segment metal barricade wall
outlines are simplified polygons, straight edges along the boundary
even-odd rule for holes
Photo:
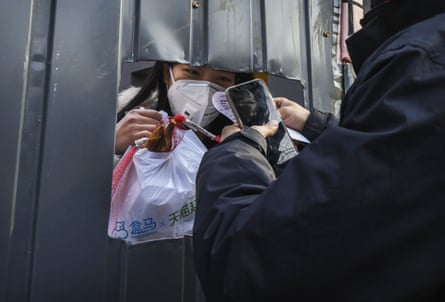
[[[161,4],[165,5],[173,1],[127,0],[27,0],[1,2],[0,55],[0,126],[2,137],[0,165],[0,301],[22,302],[53,301],[203,301],[202,294],[194,271],[191,238],[153,242],[129,247],[117,240],[110,240],[106,234],[108,220],[113,159],[116,97],[119,83],[121,58],[124,52],[134,60],[152,58],[141,56],[151,45],[144,30],[156,24],[153,19],[142,27],[133,21]],[[195,10],[190,18],[181,19],[186,27],[182,28],[180,22],[166,32],[158,31],[165,37],[173,31],[184,44],[171,49],[174,39],[155,50],[186,52],[194,63],[207,62],[217,65],[223,61],[220,45],[228,41],[218,42],[217,35],[209,38],[206,25],[216,30],[221,26],[220,20],[209,17],[229,18],[228,26],[241,17],[246,18],[242,24],[250,43],[233,45],[233,54],[240,50],[247,56],[240,56],[246,72],[250,68],[260,71],[274,70],[281,76],[296,71],[304,80],[308,105],[332,111],[332,7],[335,2],[319,0],[303,1],[202,1],[201,10],[193,7],[193,1],[182,1],[176,9]],[[282,16],[288,7],[299,13],[294,18],[283,21],[283,26],[291,26],[296,40],[290,42],[289,53],[276,53],[281,49],[271,42],[280,37],[273,35],[274,28],[264,27],[264,22],[276,14]],[[280,70],[280,64],[290,67],[285,57],[297,63],[294,70]],[[165,12],[171,19],[179,12],[168,5]],[[293,50],[306,59],[298,61],[289,55]],[[196,34],[191,38],[181,33],[180,29]],[[119,35],[128,28],[131,35]],[[233,33],[241,33],[234,27],[229,29]],[[159,21],[166,17],[158,12]]]
[[[305,105],[327,111],[334,111],[335,102],[339,100],[339,93],[334,89],[335,45],[338,33],[334,31],[334,8],[339,6],[340,0],[239,0],[227,1],[223,0],[199,1],[166,0],[161,2],[146,0],[124,0],[123,7],[124,14],[122,56],[127,61],[156,60],[173,61],[201,65],[207,64],[213,67],[227,70],[261,72],[300,81],[305,89]]]
[[[0,75],[2,152],[1,158],[0,181],[0,301],[118,301],[105,297],[112,283],[108,281],[111,268],[108,256],[111,249],[106,233],[114,140],[115,104],[118,77],[120,0],[105,0],[53,1],[35,0],[31,1],[1,1],[0,14],[2,22],[0,29],[1,68]]]

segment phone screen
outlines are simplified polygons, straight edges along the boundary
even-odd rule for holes
[[[274,168],[276,173],[279,174],[287,161],[297,155],[298,152],[289,135],[277,111],[272,97],[265,83],[260,79],[256,79],[236,85],[230,87],[226,89],[225,93],[237,121],[241,127],[247,126],[262,125],[266,124],[269,120],[275,120],[279,122],[279,127],[277,133],[273,136],[267,138],[268,142],[267,158]]]

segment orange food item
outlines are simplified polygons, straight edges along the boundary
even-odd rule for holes
[[[170,120],[166,127],[164,124],[158,125],[155,129],[150,137],[141,147],[146,148],[150,151],[155,152],[167,152],[171,151],[173,143],[172,140],[174,135],[175,123],[174,121]]]

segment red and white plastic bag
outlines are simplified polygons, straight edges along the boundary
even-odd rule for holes
[[[145,148],[130,147],[120,161],[127,167],[116,166],[113,177],[113,185],[111,205],[108,229],[108,237],[124,240],[130,244],[135,244],[149,241],[173,238],[180,238],[192,232],[196,206],[195,195],[195,181],[198,168],[202,158],[207,149],[193,131],[175,128],[176,143],[172,147],[173,151],[165,152],[156,152],[150,151]]]

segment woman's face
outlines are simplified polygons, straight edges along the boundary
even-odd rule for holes
[[[198,67],[185,64],[173,64],[172,67],[172,73],[175,81],[180,80],[199,80],[211,82],[220,86],[226,88],[235,84],[236,74],[231,72],[216,70],[209,67],[204,66]],[[163,72],[164,80],[170,87],[172,83],[169,71],[169,65],[165,63]]]

